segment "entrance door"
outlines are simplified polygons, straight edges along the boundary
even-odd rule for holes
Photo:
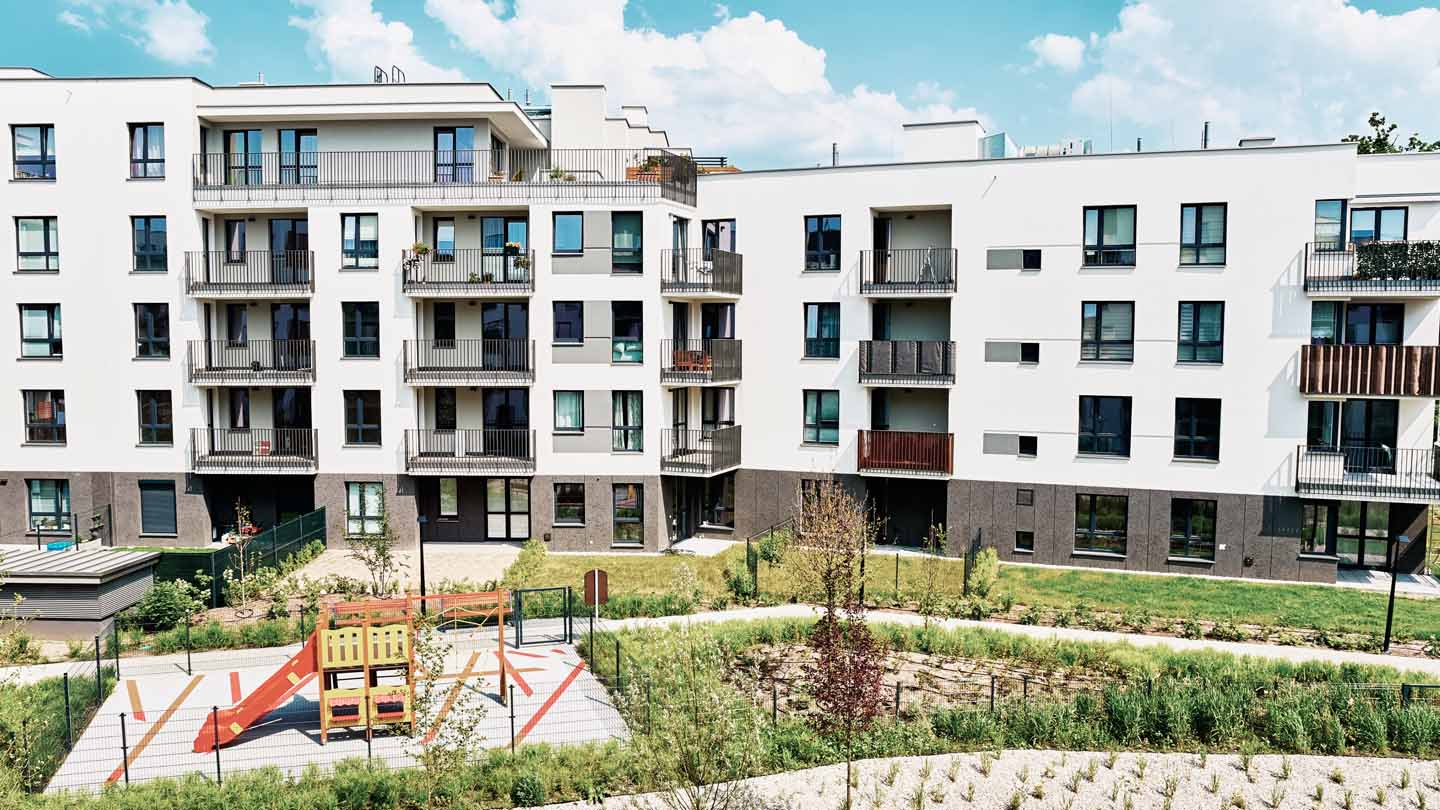
[[[735,338],[734,303],[702,303],[701,308],[701,337],[708,340],[715,339],[731,339]]]
[[[474,171],[475,149],[473,127],[437,127],[434,131],[434,178],[436,183],[457,183],[468,184],[474,182]]]
[[[888,276],[889,253],[891,234],[891,220],[886,217],[876,217],[873,221],[873,263],[874,283],[885,283]]]
[[[510,342],[528,340],[528,304],[521,302],[490,302],[482,305],[482,337],[486,340],[482,345],[482,364],[484,368],[523,370],[525,366],[522,360],[528,359],[528,345]]]
[[[672,305],[672,337],[677,351],[685,348],[684,343],[688,340],[689,304],[675,301]]]
[[[490,478],[485,480],[486,488],[486,539],[523,541],[530,538],[529,494],[531,480],[523,478]]]
[[[1361,568],[1382,569],[1387,567],[1388,546],[1390,541],[1389,522],[1389,504],[1346,501],[1337,504],[1336,553],[1341,565]]]
[[[308,388],[285,387],[273,389],[273,422],[275,429],[274,452],[278,455],[295,455],[311,457],[314,452],[309,431],[312,425],[310,392]]]
[[[270,220],[271,281],[277,284],[299,284],[308,282],[308,219],[285,218]]]
[[[282,370],[297,370],[311,367],[312,361],[309,350],[310,330],[310,316],[308,303],[273,303],[271,307],[272,333],[276,368]]]
[[[1345,400],[1342,414],[1342,448],[1346,458],[1346,470],[1354,472],[1391,473],[1395,472],[1395,450],[1397,443],[1398,419],[1398,400]]]

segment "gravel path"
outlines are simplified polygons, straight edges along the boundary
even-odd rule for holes
[[[487,581],[502,579],[505,570],[519,555],[520,545],[507,543],[457,544],[450,545],[427,543],[425,555],[427,584],[433,585],[445,579],[456,580],[465,579],[483,587]],[[302,576],[318,579],[331,574],[337,574],[369,582],[369,575],[364,566],[352,558],[344,548],[330,548],[297,572]],[[395,551],[395,555],[402,568],[402,590],[419,590],[419,566],[418,553],[413,550]]]

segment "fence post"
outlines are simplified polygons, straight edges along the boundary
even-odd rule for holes
[[[990,690],[989,694],[990,712],[993,716],[995,712],[996,696],[996,676],[992,673],[990,677]]]
[[[900,575],[900,554],[897,552],[895,556],[894,583],[894,598],[896,603],[899,603],[900,599],[899,577]]]
[[[114,654],[115,673],[118,681],[120,677],[120,647],[119,614],[116,614],[112,619]]]
[[[616,659],[615,668],[615,679],[617,692],[621,690],[622,683],[621,654],[621,643],[618,635],[615,640],[615,655]]]
[[[96,690],[96,696],[97,704],[103,700],[103,686],[100,641],[99,635],[94,637],[94,642]]]
[[[128,786],[130,782],[128,767],[128,744],[126,732],[126,716],[123,711],[119,716],[120,722],[121,741],[122,751],[122,762],[124,773],[125,784]]]
[[[509,698],[508,702],[509,708],[510,730],[510,750],[513,756],[515,752],[516,743],[515,720],[515,711],[514,684],[509,684]]]
[[[651,681],[647,678],[645,687],[646,699],[646,733],[650,735],[653,731],[652,716],[652,711],[653,705],[651,699]]]
[[[564,594],[564,623],[565,643],[568,644],[572,643],[572,630],[571,601],[572,591],[571,586],[566,586]]]
[[[1401,708],[1408,707],[1411,699],[1411,685],[1402,682],[1400,690],[1401,702]]]
[[[372,740],[373,734],[367,733],[365,738],[366,744],[367,762],[373,761]]]
[[[898,722],[900,718],[901,694],[902,687],[898,679],[895,685],[894,708],[894,716],[896,721]]]
[[[1028,695],[1029,675],[1023,676],[1022,689],[1022,705],[1028,705]]]
[[[33,783],[32,752],[29,741],[28,730],[29,715],[21,717],[20,744],[19,749],[24,758],[24,763],[21,769],[24,793],[39,793],[39,785]]]
[[[218,718],[218,706],[212,706],[212,726],[215,756],[216,780],[217,785],[222,784],[221,756],[220,749]]]
[[[64,702],[65,726],[65,748],[67,752],[73,750],[72,729],[72,718],[70,700],[70,687],[68,673],[63,673],[62,682]]]
[[[517,589],[514,593],[515,638],[516,648],[520,647],[524,645],[523,636],[523,592]]]
[[[185,617],[186,641],[187,667],[187,675],[193,675],[193,669],[191,655],[192,651],[191,630],[191,621],[189,616]]]
[[[778,686],[776,681],[772,678],[772,725],[778,723]]]

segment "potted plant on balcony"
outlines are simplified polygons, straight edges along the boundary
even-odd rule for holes
[[[658,156],[647,156],[639,166],[631,166],[626,168],[626,180],[633,181],[659,182],[661,165]]]
[[[567,172],[563,168],[557,167],[552,167],[547,174],[548,179],[555,182],[561,181],[566,178]]]
[[[412,245],[411,250],[412,254],[422,257],[431,254],[431,249],[429,246],[422,242],[417,241]]]
[[[513,172],[510,179],[514,182],[520,182],[524,180],[524,169],[521,167],[517,167]]]

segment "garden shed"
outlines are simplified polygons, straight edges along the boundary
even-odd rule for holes
[[[0,564],[0,611],[31,620],[30,634],[48,638],[78,638],[89,637],[108,629],[114,614],[137,603],[153,583],[158,553],[101,549],[78,551],[50,551],[12,548],[4,551]],[[17,606],[14,601],[16,596],[23,597]]]

